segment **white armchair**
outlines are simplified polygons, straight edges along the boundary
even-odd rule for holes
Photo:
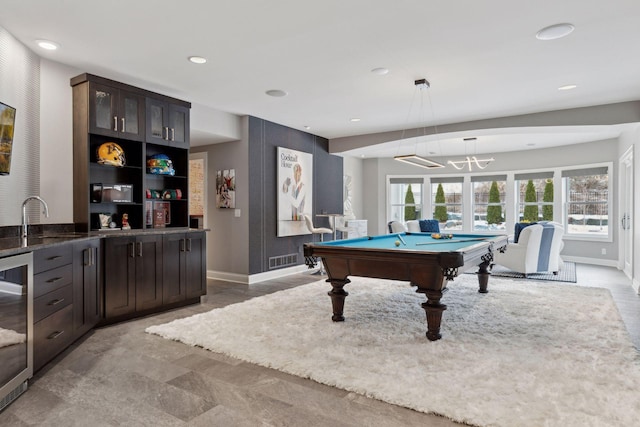
[[[390,233],[393,234],[398,233],[402,233],[407,232],[407,229],[404,224],[398,221],[390,221],[388,224],[388,228]]]
[[[503,266],[513,271],[522,273],[526,276],[531,273],[552,271],[555,275],[562,268],[563,262],[560,253],[564,245],[562,239],[564,233],[564,229],[559,223],[551,222],[539,223],[528,226],[522,230],[517,243],[509,243],[505,253],[495,252],[493,263]]]
[[[414,233],[418,233],[422,231],[421,230],[418,220],[410,220],[406,222],[406,227],[408,232]]]

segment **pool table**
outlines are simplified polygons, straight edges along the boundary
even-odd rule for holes
[[[349,294],[343,289],[350,281],[347,276],[357,276],[408,281],[417,288],[416,292],[425,294],[427,301],[421,304],[426,313],[427,323],[427,339],[434,341],[441,338],[440,329],[442,314],[447,306],[440,302],[448,282],[469,269],[478,266],[479,293],[486,293],[489,275],[488,268],[493,258],[493,253],[498,250],[504,251],[508,242],[507,234],[452,234],[450,239],[432,237],[431,233],[402,233],[324,242],[308,243],[304,245],[304,254],[307,265],[312,269],[318,257],[322,259],[332,290],[328,293],[331,298],[333,312],[332,321],[344,321],[343,311],[345,298]]]

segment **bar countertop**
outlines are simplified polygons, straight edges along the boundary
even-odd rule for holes
[[[104,231],[99,230],[88,232],[69,232],[61,231],[45,232],[41,234],[30,235],[25,239],[19,236],[0,237],[0,258],[8,256],[15,255],[49,247],[79,241],[114,237],[133,236],[156,234],[168,234],[209,231],[206,229],[179,228],[159,228],[143,230],[139,229]]]

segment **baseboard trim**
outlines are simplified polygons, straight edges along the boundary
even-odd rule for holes
[[[211,270],[207,270],[207,278],[210,279],[222,280],[235,283],[246,284],[254,284],[269,280],[275,279],[286,276],[305,272],[309,270],[306,265],[297,265],[292,267],[284,268],[266,272],[250,275],[233,273]]]
[[[587,264],[603,266],[612,267],[619,269],[618,260],[611,260],[594,258],[578,257],[566,256],[562,255],[563,260],[573,262],[580,264]]]

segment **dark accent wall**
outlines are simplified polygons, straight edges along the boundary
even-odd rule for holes
[[[284,147],[313,154],[313,208],[314,222],[323,225],[324,218],[318,218],[314,215],[322,212],[339,213],[343,212],[343,158],[328,153],[328,140],[317,136],[254,117],[249,117],[248,126],[249,164],[249,275],[268,271],[268,258],[275,256],[297,253],[301,265],[304,260],[302,249],[304,243],[320,239],[310,234],[298,236],[277,237],[277,147]]]

